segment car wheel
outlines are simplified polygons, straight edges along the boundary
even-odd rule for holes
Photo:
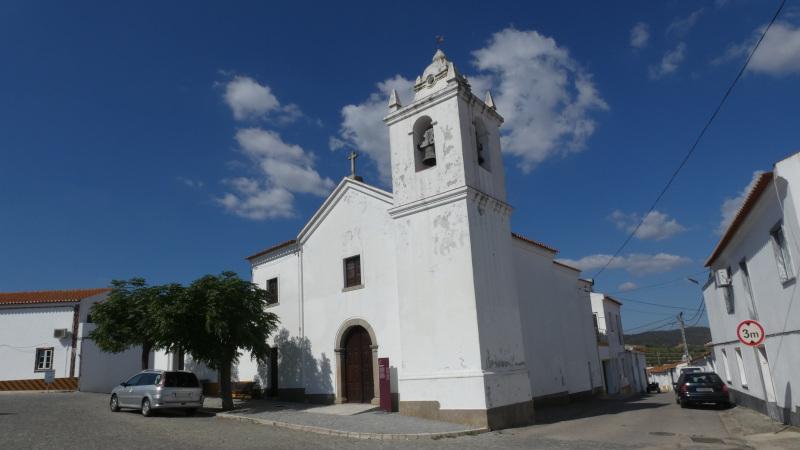
[[[145,398],[142,403],[141,412],[143,416],[148,417],[152,416],[153,413],[149,399]]]
[[[675,401],[677,405],[678,404],[681,404],[680,398],[676,397]]]
[[[112,395],[110,401],[110,408],[111,412],[117,412],[120,410],[118,398],[116,395]]]
[[[686,408],[688,407],[688,403],[687,401],[679,400],[680,407],[682,408]]]
[[[190,408],[185,410],[185,415],[188,416],[193,416],[197,413],[197,409],[195,408]]]

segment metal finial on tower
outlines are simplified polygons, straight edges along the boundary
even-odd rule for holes
[[[438,36],[435,36],[435,40],[437,48],[438,50],[444,42],[444,36],[440,35],[436,35]]]

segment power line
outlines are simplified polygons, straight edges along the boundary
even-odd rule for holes
[[[704,270],[699,272],[694,273],[667,281],[650,285],[648,285],[622,291],[622,290],[611,292],[607,295],[612,295],[620,293],[625,293],[632,292],[665,286],[679,282],[684,281],[688,278],[699,275],[705,274],[708,271]]]
[[[622,251],[636,234],[648,216],[655,208],[670,187],[690,158],[701,140],[715,119],[749,64],[756,51],[771,27],[779,15],[787,0],[782,0],[778,8],[770,21],[766,27],[731,84],[726,91],[718,105],[702,129],[692,145],[682,160],[656,198],[648,210],[641,218],[636,226],[605,264],[593,275],[594,280],[619,256]]]
[[[628,333],[628,332],[636,330],[664,322],[667,321],[673,320],[673,316],[669,316],[669,317],[644,324],[637,327],[631,328],[627,330],[623,330],[624,333]]]
[[[619,297],[615,297],[626,302],[630,302],[648,305],[658,307],[671,309],[682,310],[686,310],[686,307],[682,307],[666,305],[655,303],[638,300],[627,298]]]

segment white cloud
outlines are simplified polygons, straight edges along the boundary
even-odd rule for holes
[[[222,181],[232,190],[215,200],[227,210],[242,217],[259,220],[294,216],[294,193],[301,193],[326,196],[335,185],[331,179],[322,177],[315,169],[313,155],[298,145],[286,143],[277,132],[257,128],[247,128],[238,131],[235,137],[242,151],[249,159],[258,177],[238,177]]]
[[[644,48],[648,45],[650,36],[649,26],[643,22],[637,22],[631,30],[630,35],[630,43],[631,47],[638,49]]]
[[[385,181],[389,180],[391,176],[388,128],[381,121],[388,113],[388,99],[392,89],[397,90],[401,103],[405,104],[412,96],[413,81],[404,78],[400,74],[376,84],[377,90],[370,95],[367,100],[359,104],[352,104],[344,106],[341,111],[342,121],[339,137],[330,137],[329,144],[331,149],[336,150],[349,147],[365,153],[376,163],[380,177]]]
[[[255,220],[262,220],[272,218],[282,218],[294,216],[293,204],[294,198],[292,193],[280,187],[268,187],[256,180],[242,177],[229,180],[225,183],[235,190],[235,194],[230,192],[226,193],[220,198],[216,199],[225,209],[239,216]]]
[[[628,282],[620,283],[622,284],[618,285],[617,290],[621,292],[631,291],[637,289],[638,285],[634,283],[629,281]]]
[[[590,74],[584,71],[577,62],[570,57],[567,49],[559,46],[554,39],[542,35],[535,31],[524,31],[508,28],[494,34],[485,47],[473,52],[475,66],[481,71],[480,75],[492,85],[494,97],[498,112],[506,118],[503,130],[502,143],[505,152],[519,157],[519,166],[526,174],[539,163],[553,156],[563,156],[583,149],[587,140],[594,132],[596,125],[590,113],[597,110],[607,110],[608,106],[598,93]]]
[[[683,42],[679,42],[675,48],[665,53],[659,65],[655,66],[650,66],[649,73],[651,79],[658,79],[664,76],[675,72],[685,58],[686,48],[686,44]]]
[[[595,87],[590,74],[583,70],[555,40],[533,31],[524,31],[508,28],[494,34],[485,47],[472,52],[478,73],[469,77],[474,92],[480,97],[491,87],[498,112],[505,118],[502,134],[504,152],[519,157],[519,166],[526,174],[539,163],[549,158],[581,151],[597,126],[590,113],[609,108]],[[330,139],[331,149],[349,146],[365,152],[376,162],[380,174],[384,180],[390,176],[388,133],[381,120],[388,112],[388,97],[392,88],[397,89],[403,104],[410,98],[413,82],[399,75],[378,84],[378,89],[362,103],[348,105],[342,108],[343,121],[339,135]]]
[[[635,237],[644,240],[662,240],[670,237],[685,230],[686,228],[668,215],[655,210],[647,214],[638,230],[636,232]],[[642,219],[641,215],[634,213],[624,213],[618,210],[614,210],[608,218],[619,228],[629,232],[633,232],[637,225]]]
[[[664,253],[652,254],[647,254],[631,253],[626,255],[621,255],[616,258],[608,265],[608,269],[624,269],[629,273],[637,276],[667,272],[684,265],[691,263],[690,258]],[[577,260],[573,260],[567,259],[563,260],[566,264],[574,266],[584,271],[596,270],[606,265],[612,256],[605,254],[596,254],[583,257]]]
[[[672,21],[667,28],[666,32],[668,35],[672,34],[680,36],[686,35],[697,22],[705,9],[701,8],[694,11],[684,18],[678,18]]]
[[[201,188],[204,186],[204,182],[200,180],[188,178],[186,177],[179,176],[175,178],[181,183],[190,188],[197,189]]]
[[[266,119],[270,114],[275,114],[278,121],[284,123],[291,122],[302,116],[300,109],[296,104],[281,105],[269,86],[263,85],[248,76],[236,76],[225,84],[224,100],[231,110],[236,120]]]
[[[800,28],[787,22],[776,22],[772,26],[752,58],[748,66],[748,71],[776,76],[781,76],[800,73]],[[742,43],[731,45],[723,55],[713,60],[711,64],[715,65],[734,60],[742,60],[748,55],[764,30],[763,26],[754,31],[753,35]]]
[[[735,217],[749,193],[755,185],[763,171],[757,171],[752,174],[752,179],[744,189],[738,193],[737,197],[729,197],[724,200],[721,206],[721,220],[717,228],[716,232],[720,234],[724,233]]]

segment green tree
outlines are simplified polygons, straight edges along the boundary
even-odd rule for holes
[[[279,322],[275,314],[266,311],[268,293],[254,284],[241,279],[234,272],[224,272],[218,276],[207,275],[195,281],[187,287],[181,301],[169,301],[169,314],[164,315],[173,323],[169,326],[173,331],[172,345],[189,353],[195,361],[202,362],[219,373],[220,392],[223,410],[233,409],[231,382],[232,365],[238,363],[243,351],[248,351],[258,363],[266,363],[269,353],[268,339],[275,330]]]
[[[170,336],[164,334],[163,303],[168,300],[180,298],[182,289],[180,285],[173,284],[160,286],[149,286],[143,278],[132,278],[128,280],[112,280],[111,291],[106,300],[95,304],[91,311],[92,321],[97,327],[88,335],[102,351],[118,353],[136,346],[141,346],[141,369],[148,369],[150,352],[155,349],[164,348],[170,345]]]

